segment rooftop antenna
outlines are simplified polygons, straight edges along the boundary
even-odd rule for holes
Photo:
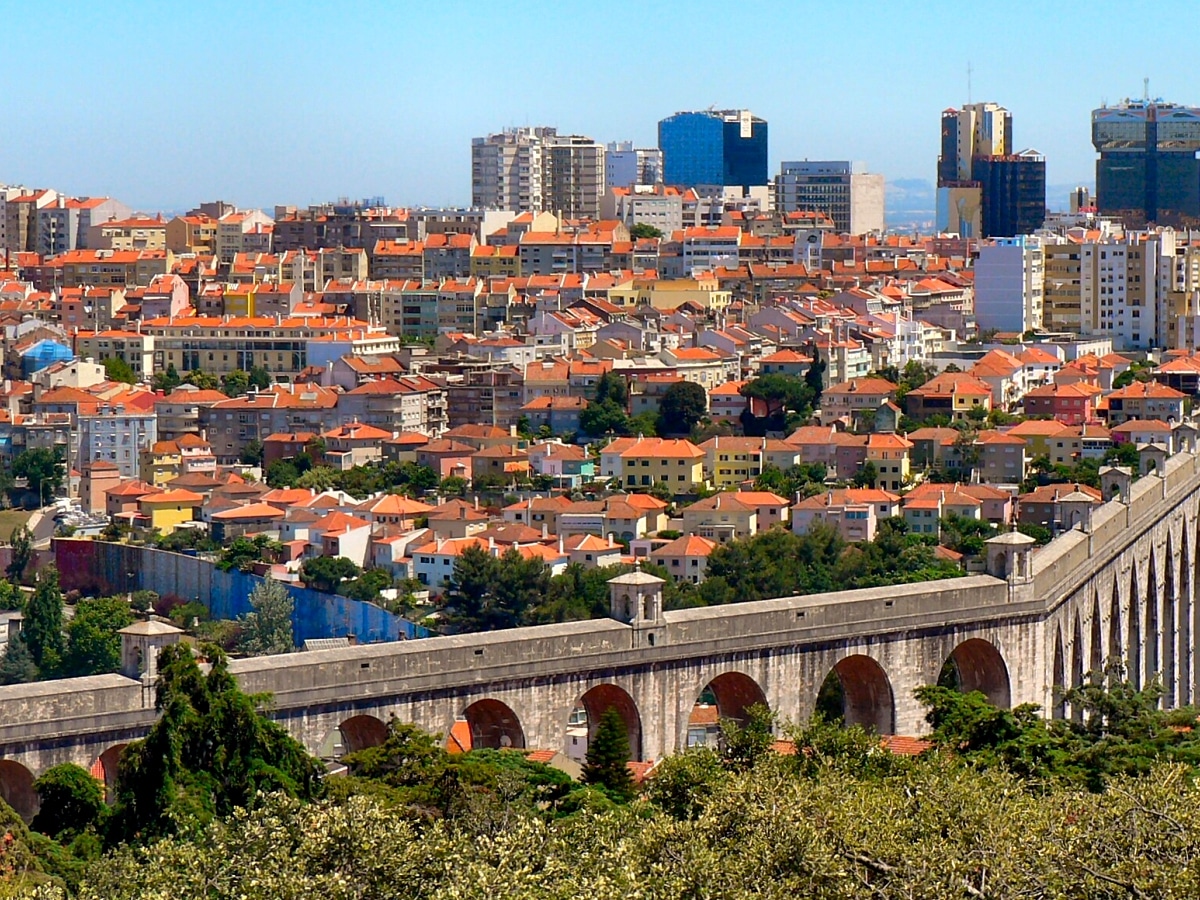
[[[1149,78],[1145,76],[1143,80],[1144,84],[1144,99],[1148,104],[1149,98],[1149,90],[1148,88]]]
[[[970,105],[972,101],[972,66],[969,60],[968,62],[967,67],[967,87],[968,105]]]

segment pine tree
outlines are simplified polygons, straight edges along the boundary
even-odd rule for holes
[[[627,765],[631,756],[630,747],[625,722],[615,707],[610,707],[602,714],[594,736],[589,744],[581,779],[587,784],[602,787],[615,798],[624,801],[632,800],[635,795],[635,789],[632,777]]]
[[[53,677],[61,663],[64,647],[62,608],[63,602],[57,570],[53,565],[39,571],[37,586],[25,612],[23,634],[31,655],[42,677]]]
[[[8,641],[4,654],[0,658],[0,685],[29,683],[38,680],[38,670],[23,636],[18,635]]]

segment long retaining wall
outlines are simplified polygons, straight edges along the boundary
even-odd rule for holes
[[[60,538],[52,542],[63,589],[103,594],[122,593],[145,589],[203,603],[214,618],[235,619],[251,611],[249,595],[263,578],[239,571],[222,571],[209,561],[197,557],[144,547],[79,539]],[[412,639],[428,635],[423,629],[372,604],[305,588],[286,586],[294,599],[293,630],[297,647],[308,639],[354,636],[361,643],[371,643]]]

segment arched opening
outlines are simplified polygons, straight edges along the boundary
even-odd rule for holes
[[[840,721],[847,726],[859,725],[880,734],[891,734],[895,732],[895,716],[893,692],[887,674],[877,661],[866,655],[856,654],[844,658],[835,665],[822,684],[817,698],[816,711],[830,721]]]
[[[1169,532],[1166,547],[1164,582],[1162,601],[1161,655],[1162,677],[1164,692],[1161,702],[1168,707],[1174,707],[1176,694],[1175,649],[1175,605],[1177,600],[1176,585],[1176,559],[1173,553],[1173,540]]]
[[[1142,684],[1142,648],[1141,625],[1141,597],[1138,586],[1136,562],[1131,567],[1131,578],[1129,600],[1130,615],[1129,619],[1128,660],[1128,679],[1136,689],[1140,689]]]
[[[1084,655],[1082,626],[1078,612],[1075,613],[1072,641],[1071,689],[1077,689],[1083,686],[1084,679]],[[1071,718],[1080,722],[1082,718],[1082,710],[1077,708],[1078,704],[1073,704],[1071,710]]]
[[[981,639],[968,639],[957,646],[947,659],[938,680],[939,685],[950,687],[966,693],[977,691],[985,695],[991,704],[999,708],[1009,708],[1011,704],[1010,684],[1007,666],[998,649],[988,641]]]
[[[1093,605],[1090,634],[1089,657],[1089,663],[1088,667],[1094,679],[1102,678],[1103,664],[1103,643],[1099,596],[1097,591]]]
[[[1109,639],[1108,660],[1115,661],[1124,661],[1121,632],[1120,605],[1118,586],[1114,579],[1111,602],[1109,629]]]
[[[127,744],[121,743],[110,747],[100,754],[90,771],[92,775],[104,784],[106,801],[110,804],[115,802],[115,794],[117,782],[120,756]]]
[[[1181,558],[1180,565],[1181,581],[1178,607],[1179,611],[1177,632],[1178,650],[1177,702],[1179,706],[1189,705],[1192,701],[1192,593],[1194,585],[1186,523],[1185,522],[1181,544]]]
[[[33,818],[39,809],[39,799],[33,785],[35,779],[30,770],[20,763],[10,760],[0,760],[0,797],[28,824]]]
[[[339,726],[328,733],[322,743],[318,755],[325,759],[339,759],[344,755],[382,744],[387,740],[388,726],[375,716],[363,714],[354,716],[342,722]]]
[[[566,754],[571,758],[583,762],[589,744],[594,737],[602,716],[611,708],[616,710],[624,722],[632,760],[642,761],[642,730],[640,714],[632,697],[623,689],[611,683],[604,683],[591,688],[580,697],[571,713],[568,723],[566,745]]]
[[[756,705],[768,706],[764,693],[755,680],[740,672],[727,672],[716,677],[706,685],[693,705],[689,718],[686,747],[712,745],[720,738],[720,720],[731,720],[741,726],[749,721],[748,709]]]
[[[489,698],[477,701],[469,705],[463,713],[470,739],[470,749],[524,749],[526,745],[523,729],[515,712],[503,702]]]
[[[1147,593],[1145,600],[1145,629],[1143,637],[1143,650],[1145,662],[1144,677],[1145,683],[1161,672],[1159,654],[1159,621],[1158,616],[1159,596],[1156,559],[1153,548],[1150,554]]]
[[[1065,718],[1065,704],[1063,697],[1066,688],[1065,657],[1061,628],[1056,626],[1055,647],[1053,668],[1052,701],[1052,717],[1056,719]]]

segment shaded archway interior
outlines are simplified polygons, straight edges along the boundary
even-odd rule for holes
[[[526,746],[524,733],[518,717],[510,707],[500,701],[488,698],[474,702],[466,708],[463,714],[468,726],[472,749],[524,749]]]
[[[847,726],[861,726],[882,735],[895,733],[894,697],[889,679],[879,663],[866,655],[856,654],[844,658],[835,665],[823,683],[818,696],[817,710],[829,719],[839,719]]]
[[[636,704],[628,693],[617,685],[606,683],[592,688],[580,697],[579,704],[586,712],[589,747],[593,740],[602,717],[611,708],[615,709],[625,723],[631,759],[640,761],[642,757],[642,730],[640,716]]]
[[[387,725],[375,716],[367,715],[359,715],[350,718],[341,723],[338,729],[341,737],[341,754],[353,753],[370,747],[382,745],[386,741],[388,733]]]
[[[119,767],[120,755],[128,745],[124,743],[119,743],[108,748],[100,754],[92,770],[92,774],[104,783],[105,791],[105,799],[110,804],[114,803]]]
[[[714,697],[719,717],[732,720],[740,724],[745,724],[749,719],[748,710],[755,705],[768,706],[765,694],[755,680],[740,672],[727,672],[715,678],[707,685],[707,689]]]
[[[1011,705],[1011,694],[1008,669],[998,649],[986,640],[974,638],[966,640],[957,646],[946,662],[953,669],[956,686],[965,693],[980,691],[995,707],[1008,709]]]
[[[39,809],[39,798],[33,786],[34,778],[30,770],[20,763],[10,760],[0,760],[0,797],[28,824],[33,818]]]

